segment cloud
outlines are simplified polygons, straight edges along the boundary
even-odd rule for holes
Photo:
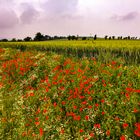
[[[19,22],[19,20],[15,12],[11,9],[4,8],[0,8],[0,29],[12,28],[12,27],[16,26]]]
[[[75,13],[77,9],[78,4],[78,0],[48,0],[47,2],[43,3],[42,7],[46,12],[46,14],[51,15],[62,16],[64,15],[75,14]]]
[[[39,15],[39,11],[38,11],[30,4],[26,3],[22,3],[21,5],[23,9],[23,11],[20,17],[21,22],[24,24],[29,24],[36,20],[37,19]]]
[[[134,11],[135,12],[130,12],[125,15],[119,16],[121,15],[115,15],[110,18],[117,21],[127,21],[131,20],[136,19],[139,14],[138,12]]]

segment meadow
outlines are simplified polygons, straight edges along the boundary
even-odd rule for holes
[[[140,139],[140,58],[140,40],[88,40],[86,41],[57,41],[35,42],[0,42],[0,121],[0,139],[5,140],[9,139],[16,140],[136,140]]]

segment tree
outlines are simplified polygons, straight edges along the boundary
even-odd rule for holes
[[[98,39],[97,38],[97,35],[95,33],[94,40]]]
[[[105,40],[109,39],[108,38],[107,34],[105,37]]]
[[[8,42],[8,39],[1,39],[2,42]]]
[[[24,41],[31,41],[33,39],[31,37],[28,37],[24,38]]]
[[[87,38],[86,37],[82,37],[82,40],[86,40]]]
[[[14,38],[10,41],[12,42],[16,42],[16,38]]]
[[[112,39],[115,40],[115,36],[112,36]]]
[[[70,35],[66,38],[69,40],[71,40],[71,36]]]
[[[43,41],[44,40],[44,36],[39,32],[35,35],[34,41]]]

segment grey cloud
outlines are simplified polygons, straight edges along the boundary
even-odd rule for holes
[[[111,18],[111,19],[119,21],[125,21],[132,20],[136,18],[138,18],[136,17],[140,14],[138,12],[134,11],[135,12],[131,12],[125,15],[119,16],[121,15],[115,15],[112,17]]]
[[[23,11],[20,17],[21,22],[24,24],[29,24],[36,20],[37,19],[39,15],[39,11],[38,11],[31,5],[27,3],[23,3],[22,6],[24,10]]]
[[[0,8],[0,29],[12,28],[12,27],[16,26],[19,22],[19,20],[16,14],[12,9]]]
[[[42,7],[43,7],[43,8],[46,12],[47,14],[52,15],[61,16],[65,15],[74,14],[76,12],[78,4],[78,0],[48,0],[48,1],[44,3]]]

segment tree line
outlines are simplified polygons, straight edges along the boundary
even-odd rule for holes
[[[140,39],[140,38],[136,37],[126,36],[128,37],[118,36],[119,37],[105,35],[105,36],[106,37],[102,38],[97,37],[96,33],[94,36],[86,37],[88,36],[80,36],[76,35],[78,36],[73,35],[65,36],[58,36],[54,35],[56,36],[44,35],[43,34],[39,32],[37,33],[36,33],[34,38],[28,36],[23,39],[18,39],[14,38],[10,40],[6,39],[1,39],[0,41],[3,42],[14,42],[18,41],[16,42],[29,41],[41,41],[56,40],[91,40],[89,39],[95,40],[99,39],[112,40],[135,40]]]

